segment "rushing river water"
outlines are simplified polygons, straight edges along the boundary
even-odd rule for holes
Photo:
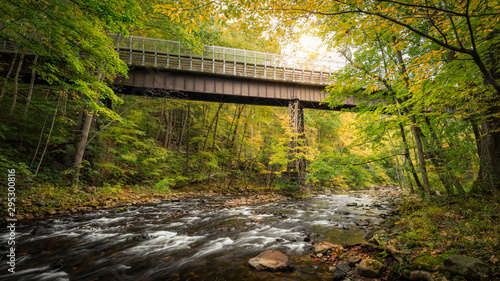
[[[214,197],[187,199],[176,202],[167,202],[154,205],[129,207],[127,211],[118,214],[116,209],[64,216],[18,224],[16,231],[16,274],[9,273],[6,262],[8,233],[4,227],[0,230],[1,250],[0,280],[224,280],[324,280],[333,278],[331,274],[313,264],[309,258],[304,258],[311,250],[312,244],[324,241],[341,244],[363,241],[363,229],[355,223],[368,219],[373,223],[379,221],[377,215],[387,212],[385,202],[373,202],[369,196],[335,195],[320,195],[305,199],[278,203],[270,203],[230,208],[206,208],[207,205],[221,205],[231,197]],[[248,259],[268,249],[277,249],[292,257],[296,266],[293,272],[281,273],[259,272],[249,267]],[[348,207],[348,202],[358,205]]]

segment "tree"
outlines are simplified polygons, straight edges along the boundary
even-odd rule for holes
[[[491,51],[500,45],[499,1],[418,1],[414,0],[342,1],[325,2],[307,1],[294,2],[277,0],[261,2],[257,4],[240,3],[252,9],[253,17],[257,26],[270,26],[264,19],[264,15],[288,20],[279,22],[280,26],[306,25],[318,27],[322,36],[334,47],[343,49],[346,42],[355,44],[357,49],[364,48],[369,45],[356,45],[360,37],[368,35],[374,37],[375,32],[392,34],[395,38],[394,49],[407,49],[412,59],[406,65],[407,72],[401,73],[399,81],[413,94],[401,106],[412,105],[412,109],[424,110],[435,104],[441,108],[453,106],[462,114],[476,117],[481,126],[478,142],[482,149],[478,150],[482,172],[475,187],[482,192],[500,191],[500,132],[495,126],[500,120],[500,93],[498,52]],[[375,20],[379,23],[378,28],[369,29]],[[406,85],[405,77],[411,78],[411,83]],[[472,111],[469,106],[471,102],[475,105]],[[448,91],[447,97],[442,96]],[[449,99],[451,92],[454,97]],[[375,84],[371,90],[376,90]]]

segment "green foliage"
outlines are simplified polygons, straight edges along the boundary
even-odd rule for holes
[[[482,258],[488,260],[492,255],[499,256],[500,241],[497,234],[500,230],[498,224],[494,221],[498,219],[495,215],[499,209],[499,204],[493,200],[484,198],[467,196],[458,198],[452,201],[445,199],[434,202],[423,202],[407,201],[402,208],[403,219],[396,224],[399,232],[398,238],[401,242],[407,244],[408,248],[417,253],[415,261],[418,265],[429,268],[439,264],[450,255],[459,253]]]

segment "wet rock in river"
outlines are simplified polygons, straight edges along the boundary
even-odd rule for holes
[[[56,228],[40,226],[36,226],[30,233],[30,234],[35,235],[40,235],[51,234],[55,232],[56,230]]]
[[[363,259],[360,263],[356,265],[356,269],[361,276],[365,277],[374,278],[380,276],[385,269],[386,267],[380,262],[376,260],[370,259]]]
[[[257,256],[253,258],[249,259],[248,263],[254,268],[260,271],[266,270],[269,271],[284,271],[293,270],[293,266],[289,257],[279,251],[269,250],[261,253]]]
[[[296,227],[291,230],[294,232],[301,232],[305,233],[309,232],[304,228],[300,227]]]
[[[147,234],[142,233],[142,234],[137,235],[133,237],[130,237],[126,240],[141,241],[148,240],[152,238]]]
[[[355,224],[358,226],[366,226],[370,225],[370,220],[368,219],[364,220],[360,219],[360,220],[355,221]]]
[[[264,219],[260,216],[255,215],[247,217],[247,219],[249,219],[253,222],[261,221]]]
[[[345,205],[349,207],[353,207],[357,206],[357,203],[353,202],[349,203],[348,203]]]
[[[376,216],[376,215],[373,211],[369,210],[364,214],[367,216]]]

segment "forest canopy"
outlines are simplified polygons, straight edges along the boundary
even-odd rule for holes
[[[451,195],[468,192],[483,194],[497,193],[500,188],[500,53],[500,1],[419,1],[415,0],[337,1],[186,1],[58,1],[7,1],[0,3],[0,30],[4,42],[15,42],[17,53],[1,53],[0,138],[1,169],[15,167],[24,174],[23,179],[28,186],[43,183],[65,186],[124,186],[145,185],[162,191],[197,183],[222,189],[244,190],[254,186],[287,188],[294,184],[280,177],[290,160],[288,142],[297,137],[291,128],[287,109],[236,104],[213,103],[121,95],[112,87],[114,79],[127,76],[130,67],[119,57],[116,46],[121,37],[144,36],[180,41],[194,52],[201,53],[205,44],[277,53],[306,33],[320,38],[332,52],[337,52],[348,63],[330,78],[331,84],[324,89],[330,96],[325,100],[333,110],[347,98],[356,98],[361,104],[348,112],[305,110],[305,140],[300,152],[293,155],[307,162],[307,183],[314,188],[358,188],[379,185],[396,184],[427,197],[436,192]],[[21,71],[28,65],[30,74]]]

